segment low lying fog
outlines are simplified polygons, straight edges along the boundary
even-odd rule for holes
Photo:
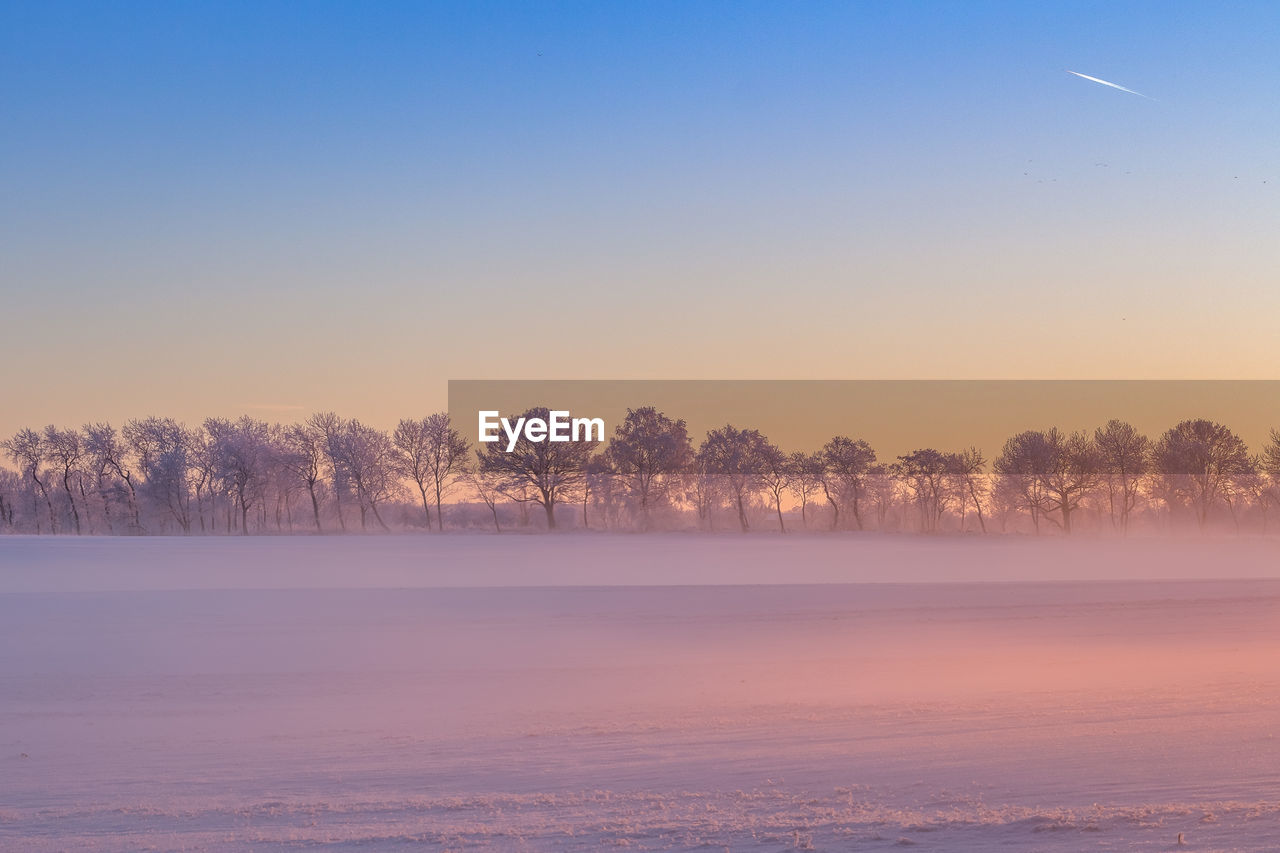
[[[720,534],[568,535],[440,535],[299,537],[0,537],[0,591],[81,590],[567,586],[604,586],[1163,579],[1280,578],[1280,538],[1212,538],[1208,537],[1108,539],[1004,536],[913,536],[871,533],[814,535]]]

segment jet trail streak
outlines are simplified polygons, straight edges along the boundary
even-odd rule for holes
[[[1151,100],[1153,99],[1143,94],[1111,82],[1077,72],[1068,70],[1067,73],[1080,77],[1084,79],[1110,87]]]

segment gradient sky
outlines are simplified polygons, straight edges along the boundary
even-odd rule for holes
[[[382,425],[445,407],[446,378],[1275,378],[1280,357],[1280,5],[1152,3],[456,3],[25,3],[0,3],[0,435],[30,425],[167,413],[188,420],[240,412],[288,420],[325,408]],[[1149,94],[1150,101],[1071,76],[1068,68]]]

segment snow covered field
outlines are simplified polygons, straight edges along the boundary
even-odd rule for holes
[[[670,535],[224,539],[0,539],[0,850],[419,849],[576,850],[1274,850],[1280,848],[1280,544],[1258,540],[1074,542],[992,538],[697,536]]]

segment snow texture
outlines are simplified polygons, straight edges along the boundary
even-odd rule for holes
[[[0,538],[0,850],[601,850],[1274,850],[1280,847],[1280,590],[1276,543],[1262,541],[1110,541],[670,535],[113,540]]]

